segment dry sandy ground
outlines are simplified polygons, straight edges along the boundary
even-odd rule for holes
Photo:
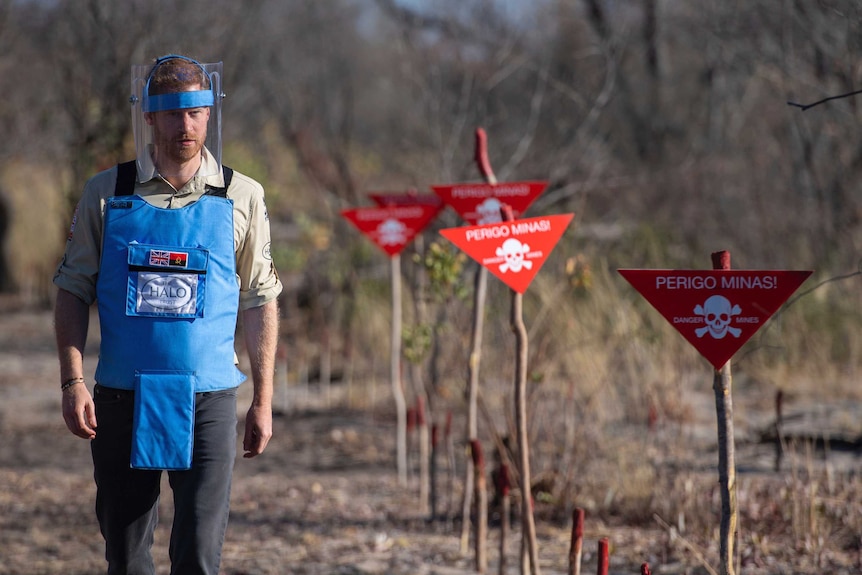
[[[473,572],[473,557],[460,554],[460,528],[453,520],[430,523],[417,512],[417,480],[412,473],[407,487],[398,487],[391,440],[394,422],[384,414],[311,410],[275,415],[274,438],[264,456],[251,460],[237,458],[231,512],[221,571],[230,575],[297,574],[445,574]],[[67,433],[60,412],[57,369],[49,313],[5,310],[0,318],[0,481],[0,575],[89,574],[104,572],[102,541],[93,513],[94,493],[88,443]],[[168,573],[167,550],[171,512],[169,491],[165,479],[154,553],[161,573]],[[548,535],[562,566],[566,556],[566,532],[553,530]],[[491,550],[492,569],[496,563],[496,552]]]
[[[254,460],[237,459],[231,513],[221,572],[228,575],[336,574],[343,575],[444,575],[474,573],[473,558],[460,552],[460,522],[453,520],[426,521],[417,511],[417,478],[412,473],[407,487],[397,485],[392,442],[394,422],[387,414],[330,410],[299,410],[276,415],[274,439],[264,455]],[[88,443],[67,433],[60,414],[58,378],[49,313],[6,309],[0,315],[0,465],[0,575],[84,575],[104,572],[101,537],[93,515],[94,494]],[[597,573],[595,552],[599,537],[611,538],[611,574],[638,574],[641,561],[650,560],[654,573],[695,575],[708,572],[680,544],[677,555],[657,557],[654,550],[670,548],[666,531],[657,526],[633,528],[589,521],[585,535],[583,573]],[[539,522],[541,572],[552,575],[567,573],[570,525]],[[749,574],[833,573],[837,575],[859,573],[856,558],[833,558],[829,568],[818,572],[807,558],[754,566],[742,571]],[[165,484],[161,506],[162,521],[156,535],[155,554],[160,573],[168,573],[167,554],[168,527],[171,514],[169,490]],[[520,536],[515,529],[506,552],[509,574],[520,573],[517,561]],[[489,541],[489,573],[499,572],[498,532],[492,528]],[[459,504],[445,494],[441,496],[441,509],[457,510]]]

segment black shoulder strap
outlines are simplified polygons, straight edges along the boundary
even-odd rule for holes
[[[233,170],[227,166],[223,166],[223,171],[224,187],[214,187],[208,186],[207,195],[213,195],[219,197],[226,197],[227,193],[227,189],[229,188],[233,175]]]
[[[135,160],[117,164],[117,177],[114,196],[127,196],[133,194],[137,175]],[[209,187],[207,194],[225,198],[233,176],[233,170],[227,166],[223,166],[224,187]]]
[[[132,195],[136,180],[136,160],[129,161],[117,164],[117,177],[114,196],[123,196]]]

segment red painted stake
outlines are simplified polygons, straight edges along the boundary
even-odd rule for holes
[[[416,398],[416,426],[422,427],[426,425],[426,414],[424,397],[420,396]]]
[[[408,435],[412,433],[416,429],[417,416],[416,409],[411,407],[407,409],[406,414],[406,428]]]
[[[598,543],[598,562],[597,575],[608,575],[609,561],[609,543],[608,538],[601,538]]]
[[[483,128],[477,128],[475,134],[476,138],[475,153],[475,160],[484,179],[489,183],[496,184],[496,177],[491,167],[487,153],[487,135]]]
[[[711,255],[713,265],[713,269],[720,270],[731,270],[731,259],[730,252],[723,250],[721,251],[713,252]]]
[[[641,575],[651,575],[651,570],[650,572],[649,564],[645,562],[641,566]]]
[[[571,541],[569,556],[569,575],[580,575],[581,567],[582,547],[584,527],[584,510],[581,508],[576,508],[573,512],[573,523]]]

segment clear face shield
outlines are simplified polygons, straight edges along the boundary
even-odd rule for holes
[[[201,143],[206,150],[200,150],[204,157],[197,175],[208,176],[222,173],[221,110],[224,95],[222,88],[222,62],[202,64],[185,56],[168,55],[158,59],[155,64],[131,66],[131,111],[136,150],[138,181],[146,181],[157,173],[167,178],[176,174],[169,173],[179,165],[178,161],[162,161],[158,158],[182,159],[179,155],[196,150]],[[171,59],[179,59],[195,67],[194,72],[199,69],[202,74],[195,76],[209,81],[209,87],[195,82],[174,92],[153,94],[152,80],[157,69]],[[200,126],[196,126],[191,133],[176,124],[181,120],[170,120],[165,112],[194,109],[203,108],[202,117],[208,112],[208,119]]]

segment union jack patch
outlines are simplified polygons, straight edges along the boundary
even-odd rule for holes
[[[149,265],[154,266],[166,267],[170,265],[172,252],[160,250],[150,250],[149,259]]]

